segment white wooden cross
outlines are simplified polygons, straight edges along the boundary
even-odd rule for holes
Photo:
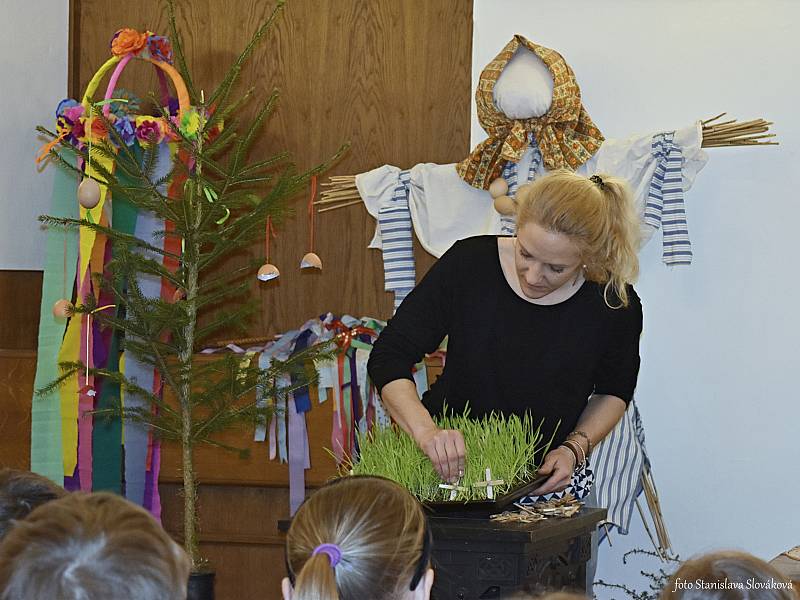
[[[467,488],[460,486],[461,478],[459,478],[455,484],[439,484],[438,488],[446,490],[451,490],[449,500],[453,502],[456,498],[459,491],[467,491]]]
[[[486,491],[487,499],[492,500],[494,499],[494,491],[493,486],[505,484],[505,481],[501,479],[493,480],[492,478],[491,471],[488,466],[485,470],[486,481],[483,481],[474,483],[472,487],[485,487]]]

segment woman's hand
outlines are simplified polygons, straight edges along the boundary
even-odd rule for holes
[[[444,430],[434,426],[427,428],[417,435],[415,440],[424,453],[428,456],[437,472],[443,480],[453,484],[464,474],[466,455],[465,443],[462,433],[457,430]]]
[[[548,479],[538,488],[531,492],[532,495],[542,495],[563,490],[570,483],[572,475],[576,465],[576,460],[575,456],[570,449],[564,446],[559,446],[546,454],[542,464],[538,471],[537,475],[550,475]]]

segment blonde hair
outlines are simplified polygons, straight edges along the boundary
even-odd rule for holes
[[[287,568],[294,587],[293,600],[357,600],[365,598],[401,599],[409,592],[412,579],[420,580],[428,566],[430,547],[425,517],[420,504],[411,494],[394,482],[378,477],[352,476],[339,479],[319,489],[301,506],[292,521],[286,540]],[[311,555],[321,544],[336,544],[341,550],[341,559],[334,569],[328,555],[322,553]]]
[[[628,185],[624,179],[601,174],[588,178],[563,169],[554,171],[531,183],[521,186],[517,194],[517,230],[531,221],[549,231],[565,235],[578,245],[585,268],[585,278],[605,285],[604,296],[608,305],[611,293],[618,298],[622,306],[628,306],[627,284],[634,282],[638,276],[639,265],[637,253],[640,240],[640,227]]]
[[[64,600],[88,600],[125,597],[146,600],[185,600],[190,566],[188,557],[146,510],[118,496],[108,493],[87,494],[76,492],[40,506],[11,530],[0,545],[0,599],[5,600],[22,600],[30,598],[58,598]]]
[[[789,580],[767,563],[747,553],[736,551],[720,551],[701,556],[685,562],[670,578],[660,596],[661,600],[798,600],[798,596],[793,589]],[[678,581],[688,584],[683,587],[675,585]],[[698,581],[705,585],[697,585]]]

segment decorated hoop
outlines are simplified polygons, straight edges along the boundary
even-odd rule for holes
[[[87,115],[91,105],[91,101],[104,76],[114,67],[115,67],[108,84],[104,97],[104,101],[111,100],[119,78],[127,65],[133,58],[139,58],[149,62],[156,67],[162,94],[162,100],[166,105],[170,99],[166,85],[165,74],[169,76],[175,88],[178,100],[179,110],[178,115],[180,120],[191,108],[188,92],[183,79],[173,66],[163,61],[154,59],[148,56],[137,56],[133,53],[129,53],[124,56],[114,56],[104,63],[89,82],[81,102]],[[110,104],[106,103],[103,107],[103,113],[107,118],[110,113]]]
[[[108,137],[107,122],[111,123],[124,143],[129,146],[137,139],[142,142],[151,141],[174,141],[179,139],[175,129],[188,139],[195,139],[199,132],[202,120],[198,109],[191,106],[189,94],[186,85],[178,71],[172,65],[172,49],[168,39],[149,32],[140,33],[132,29],[122,29],[116,32],[111,42],[111,57],[98,69],[89,82],[80,102],[72,99],[62,100],[56,111],[58,137],[43,148],[37,160],[42,160],[53,146],[64,139],[73,144],[91,143]],[[157,72],[163,105],[175,116],[166,117],[134,114],[129,110],[112,111],[113,95],[120,77],[125,68],[135,58],[151,63]],[[102,81],[111,72],[102,101],[94,103],[93,99]],[[171,101],[168,80],[172,81],[177,99],[177,115],[170,110]],[[101,104],[104,121],[97,117],[96,109]]]

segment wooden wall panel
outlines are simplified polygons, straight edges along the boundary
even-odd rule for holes
[[[18,271],[2,270],[0,274],[0,306],[4,307],[0,321],[0,466],[22,469],[28,469],[30,465],[30,436],[31,422],[30,407],[33,391],[36,363],[36,354],[41,296],[42,271]]]
[[[3,312],[0,322],[0,350],[35,350],[38,343],[38,329],[40,313],[42,277],[42,271],[0,270],[0,302]]]
[[[290,0],[281,18],[243,73],[243,81],[256,87],[256,97],[265,98],[273,88],[281,89],[281,103],[253,150],[263,157],[279,149],[291,150],[299,167],[305,169],[330,157],[345,140],[352,143],[349,153],[328,174],[356,174],[386,163],[407,167],[420,162],[452,162],[462,159],[469,150],[471,30],[471,0],[349,0]],[[327,311],[384,317],[391,315],[391,296],[383,291],[381,254],[366,248],[374,230],[374,221],[360,205],[319,215],[316,247],[325,265],[322,273],[300,273],[298,266],[307,246],[308,224],[304,215],[305,197],[296,200],[297,216],[282,224],[272,260],[282,272],[279,281],[263,284],[253,279],[252,296],[262,308],[246,334],[227,332],[222,338],[268,335],[291,329],[310,317]],[[179,3],[179,23],[184,34],[187,59],[198,87],[211,91],[260,20],[268,14],[273,4],[262,0],[231,3],[203,0]],[[111,0],[83,0],[76,4],[79,42],[75,47],[78,89],[71,92],[77,95],[108,55],[108,39],[116,29],[126,26],[166,33],[166,19],[157,0],[140,0],[119,11]],[[133,64],[121,83],[141,93],[155,82],[147,65]],[[434,260],[418,248],[419,273],[424,273]],[[250,256],[262,256],[262,242],[249,249]],[[243,257],[231,259],[229,265],[241,264]]]
[[[202,529],[200,533],[201,552],[215,567],[217,574],[216,586],[217,598],[242,600],[251,598],[276,599],[280,597],[280,580],[285,574],[283,545],[286,537],[277,529],[277,521],[289,518],[287,489],[261,488],[233,486],[204,486],[199,489],[198,500]],[[175,539],[181,540],[182,500],[179,486],[174,484],[161,484],[163,508],[162,519],[166,528]],[[241,515],[249,515],[246,520]]]
[[[0,349],[0,466],[28,470],[30,465],[31,404],[36,365],[36,353],[29,350],[23,351]]]

